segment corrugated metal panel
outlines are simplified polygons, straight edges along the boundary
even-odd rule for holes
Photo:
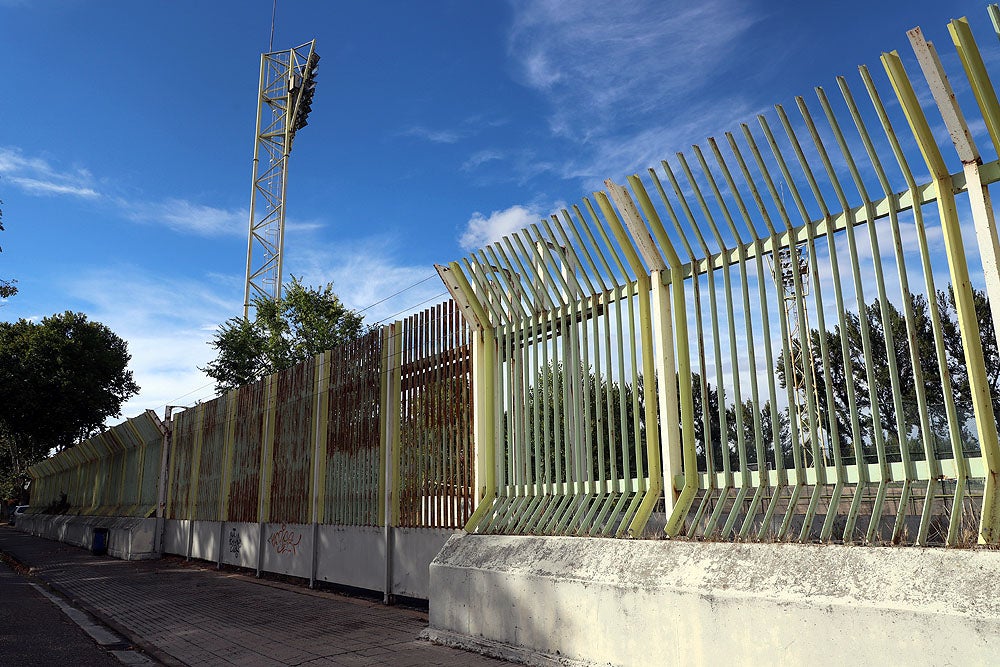
[[[258,520],[260,489],[260,477],[266,395],[266,380],[262,380],[239,388],[231,394],[236,402],[236,422],[233,429],[234,433],[232,464],[228,494],[228,520],[236,522],[252,522]]]
[[[382,331],[376,330],[333,351],[329,367],[329,401],[325,451],[327,458],[325,493],[324,523],[340,525],[377,525],[379,516],[380,400],[382,345]]]
[[[148,411],[33,466],[29,471],[35,481],[32,491],[33,505],[38,511],[67,511],[71,513],[116,516],[140,515],[152,508],[155,503],[162,435],[158,419],[153,412]],[[148,478],[152,478],[147,510],[140,503],[140,486],[145,488]],[[155,457],[146,463],[148,444],[156,448]],[[147,475],[146,465],[154,471]]]
[[[142,473],[141,467],[143,460],[141,447],[132,446],[123,453],[124,463],[123,467],[124,477],[118,516],[129,516],[133,514],[138,506],[139,484]]]
[[[108,516],[117,514],[120,502],[121,491],[124,481],[124,472],[123,468],[124,456],[124,446],[114,428],[101,435],[103,443],[109,448],[108,454],[100,460],[103,473],[103,482],[100,492],[100,502],[97,513]]]
[[[169,477],[168,502],[166,517],[170,519],[191,519],[190,490],[192,479],[194,450],[197,436],[197,411],[192,408],[174,416],[171,440],[170,471]]]
[[[466,323],[452,300],[413,316],[403,322],[402,370],[401,374],[402,406],[400,449],[400,510],[399,525],[456,528],[464,527],[472,512],[473,480],[471,367],[471,354]]]
[[[157,501],[157,491],[160,480],[160,468],[163,445],[162,435],[157,434],[154,440],[146,442],[143,452],[142,465],[143,473],[141,487],[138,499],[137,516],[147,516],[155,510]]]
[[[193,509],[193,518],[199,520],[219,520],[221,489],[227,427],[227,396],[223,395],[207,403],[202,406],[201,440],[195,505]]]
[[[274,441],[272,445],[273,466],[271,482],[270,522],[304,523],[309,521],[310,501],[310,477],[313,446],[313,419],[315,399],[313,388],[315,376],[315,359],[310,359],[281,372],[277,375],[277,401],[275,413]]]

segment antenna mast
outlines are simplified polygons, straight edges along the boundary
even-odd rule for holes
[[[288,160],[296,132],[307,124],[316,83],[317,66],[320,59],[313,40],[295,48],[262,54],[253,165],[244,307],[244,317],[249,320],[252,297],[259,296],[275,300],[280,299],[285,225],[285,199],[287,187]]]

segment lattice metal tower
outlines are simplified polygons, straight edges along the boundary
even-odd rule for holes
[[[791,380],[795,405],[790,407],[796,421],[803,454],[807,456],[811,454],[807,391],[804,373],[809,372],[815,402],[819,405],[814,362],[815,357],[809,327],[808,308],[802,309],[805,328],[804,336],[800,336],[798,301],[795,288],[795,273],[799,275],[802,288],[801,299],[809,295],[809,262],[803,245],[795,248],[783,247],[771,259],[772,271],[775,282],[781,292],[788,325],[788,343],[792,376]],[[821,423],[817,423],[817,431],[824,462],[828,459],[826,432]],[[795,340],[804,341],[804,345],[795,346]],[[813,464],[806,460],[807,465]]]
[[[253,167],[244,309],[244,317],[249,318],[252,298],[258,295],[278,300],[281,294],[288,160],[296,132],[306,125],[312,102],[319,56],[315,50],[315,40],[294,48],[262,54]]]

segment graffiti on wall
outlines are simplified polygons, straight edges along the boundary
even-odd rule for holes
[[[277,554],[289,554],[296,555],[298,547],[302,539],[302,534],[294,531],[287,528],[285,524],[281,524],[281,527],[270,536],[268,542],[274,549]]]
[[[229,535],[229,551],[238,559],[240,554],[242,542],[241,537],[235,527],[233,527]]]

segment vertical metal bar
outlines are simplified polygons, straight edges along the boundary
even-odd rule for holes
[[[987,72],[983,59],[970,28],[967,19],[963,17],[949,22],[948,29],[964,70],[969,81],[986,125],[986,127],[996,152],[1000,153],[1000,107],[995,90]]]
[[[808,306],[805,300],[805,290],[800,272],[793,269],[792,274],[799,332],[800,358],[808,358],[808,365],[803,361],[803,380],[806,397],[806,410],[813,467],[819,476],[821,469],[825,473],[820,450],[817,404],[813,370],[815,364],[812,352],[811,334],[806,317]],[[815,255],[814,232],[808,213],[783,156],[765,118],[758,115],[758,120],[786,185],[799,212],[807,237],[806,241],[810,256]],[[808,483],[808,468],[805,458],[806,450],[803,442],[797,439],[792,442],[800,444],[795,450],[799,455],[796,465],[796,482],[779,536],[783,536],[789,528],[791,520],[798,508],[798,496]],[[799,540],[803,539],[808,533],[816,506],[817,496],[814,489],[805,513]],[[794,150],[800,153],[800,147],[781,107],[775,106]],[[784,220],[789,236],[789,249],[796,250],[793,237],[794,229],[786,216]]]
[[[841,455],[841,443],[831,383],[832,374],[826,336],[825,308],[823,304],[815,240],[812,225],[807,222],[807,234],[814,295],[816,306],[820,348],[828,416],[828,433],[827,446],[833,450],[836,479],[826,518],[820,531],[820,538],[826,540],[832,532],[833,523],[843,486]],[[844,312],[840,275],[836,252],[836,241],[832,232],[833,219],[811,168],[783,109],[778,107],[779,116],[815,199],[819,205],[827,228],[828,251],[830,255],[832,277],[835,289],[836,308],[839,315]],[[822,443],[814,443],[813,452],[814,466],[817,472],[816,483],[800,536],[800,540],[807,539],[820,494],[827,482],[827,453]],[[837,195],[843,211],[849,215],[851,209],[845,198],[827,157],[826,150],[801,97],[797,97],[796,102]],[[818,403],[818,388],[813,386],[813,398]],[[809,347],[810,364],[814,363],[812,359],[812,343]]]
[[[476,476],[476,498],[479,504],[464,528],[468,532],[475,532],[481,519],[492,506],[497,493],[493,463],[495,459],[495,432],[493,426],[495,419],[494,373],[495,359],[495,336],[492,329],[488,327],[489,318],[457,263],[453,261],[449,266],[449,275],[454,281],[446,284],[452,294],[464,300],[480,322],[480,328],[473,340],[473,392],[475,444],[475,458],[481,474]]]
[[[997,426],[992,404],[966,258],[950,176],[897,53],[893,52],[882,56],[882,61],[936,186],[938,204],[960,330],[968,373],[976,425],[982,451],[988,467],[981,519],[979,540],[987,544],[1000,542],[1000,463],[1000,445],[998,441]]]
[[[730,491],[734,486],[732,473],[731,454],[728,432],[727,404],[724,378],[723,376],[718,303],[717,302],[718,289],[715,280],[715,270],[711,263],[712,254],[682,190],[669,165],[665,160],[660,162],[670,182],[685,217],[704,255],[709,295],[709,306],[711,322],[713,350],[716,374],[716,388],[718,400],[718,412],[723,484],[714,509],[705,526],[705,535],[713,535],[723,514]],[[707,388],[707,378],[703,376],[703,412],[705,416],[706,462],[708,459],[711,425],[709,419],[709,394]],[[708,466],[710,479],[714,479],[712,466]],[[706,501],[711,496],[705,494]]]
[[[380,488],[383,506],[381,519],[384,527],[385,553],[385,578],[383,603],[391,604],[394,597],[393,578],[395,526],[399,526],[400,492],[400,440],[401,354],[399,334],[403,322],[395,321],[382,329],[382,361],[380,375],[383,379],[383,392],[380,413],[380,423],[383,433],[380,439],[381,462],[380,471]]]
[[[682,154],[678,153],[677,157],[689,182],[711,232],[720,250],[720,255],[723,259],[723,279],[727,321],[727,327],[735,409],[737,455],[740,475],[738,492],[722,530],[722,537],[729,535],[738,516],[738,511],[742,507],[751,484],[746,453],[745,432],[743,420],[743,407],[740,375],[739,371],[740,361],[737,351],[735,313],[730,267],[727,263],[730,250],[722,236],[693,174]],[[728,211],[699,147],[693,145],[693,149],[705,175],[714,191],[721,209],[727,217]],[[746,279],[744,250],[741,243],[737,242],[741,281],[745,287]],[[720,411],[728,412],[728,406],[724,398],[724,392],[720,383]],[[716,359],[721,372],[722,360],[721,355]]]
[[[779,234],[774,226],[752,177],[735,146],[735,142],[730,138],[731,143],[738,158],[742,172],[769,232],[772,249],[776,249],[785,244],[794,248],[794,239],[791,233],[791,226],[786,209],[749,128],[746,124],[741,124],[742,133],[764,181],[770,196],[786,229],[785,235]],[[791,487],[785,519],[794,508],[801,489],[801,458],[795,444],[799,439],[799,426],[796,419],[792,417],[792,408],[795,404],[793,386],[786,381],[786,399],[788,404],[790,445],[796,470],[796,482]],[[780,447],[775,452],[778,486],[768,505],[759,534],[762,539],[771,529],[771,524],[783,487],[789,486],[783,451]],[[776,291],[782,348],[782,361],[785,378],[792,377],[790,338],[790,329],[785,309],[782,303],[781,287],[776,286]],[[787,529],[787,521],[783,520],[775,536],[782,540]],[[774,421],[774,429],[780,432],[780,421]],[[774,444],[780,445],[778,436]],[[772,416],[778,416],[775,410]]]
[[[532,355],[537,356],[537,347],[534,343],[535,329],[538,325],[537,313],[542,310],[545,296],[536,290],[536,281],[533,277],[531,262],[525,264],[511,242],[511,237],[505,237],[502,241],[504,245],[497,243],[494,257],[502,258],[522,280],[519,284],[526,289],[529,302],[535,304],[528,312],[522,311],[518,324],[509,330],[507,346],[510,364],[520,360],[516,374],[520,379],[513,408],[520,446],[518,450],[523,459],[523,491],[526,503],[520,510],[521,517],[511,529],[515,532],[523,531],[543,497],[541,465],[542,457],[538,450],[539,440],[537,436],[540,426],[538,389],[531,384],[538,378],[536,366],[531,361]],[[527,414],[529,394],[531,398],[531,414]],[[520,244],[520,240],[515,235],[514,240]]]
[[[739,539],[745,539],[753,523],[753,519],[762,502],[770,482],[763,439],[762,414],[759,391],[759,375],[757,371],[756,346],[749,291],[749,276],[746,266],[747,261],[745,240],[737,227],[707,166],[702,158],[702,166],[710,182],[731,233],[738,243],[742,288],[747,354],[750,373],[751,403],[753,410],[754,441],[758,475],[757,487],[748,507],[745,519],[739,530]],[[752,245],[757,265],[757,286],[760,303],[761,324],[765,348],[768,380],[771,388],[771,410],[775,412],[773,385],[773,365],[765,288],[760,240],[738,188],[715,140],[709,137],[710,146],[739,212],[753,240]],[[742,161],[731,135],[727,135],[738,161]],[[772,431],[776,431],[777,421],[772,419]],[[781,448],[775,445],[775,453]]]
[[[763,450],[759,406],[754,338],[751,314],[746,257],[746,248],[715,179],[699,147],[694,145],[694,150],[702,170],[722,213],[736,246],[742,298],[743,316],[746,337],[745,346],[750,379],[753,429],[759,476],[762,480]],[[723,530],[723,535],[730,535],[738,515],[738,509],[742,508],[752,483],[745,441],[744,407],[739,369],[740,361],[737,351],[736,326],[730,286],[727,291],[730,338],[730,356],[733,368],[735,409],[738,432],[737,436],[740,473],[740,490],[729,517]],[[763,488],[759,484],[740,528],[740,534],[745,535],[750,525],[754,510],[759,502]],[[720,248],[724,246],[721,236],[706,207],[706,215]],[[728,173],[714,139],[709,138],[709,143],[724,172]],[[735,184],[730,184],[731,190],[735,193]]]
[[[989,300],[996,339],[1000,342],[1000,268],[997,261],[1000,256],[1000,244],[988,188],[983,182],[980,173],[981,157],[933,45],[924,41],[918,27],[909,33],[913,47],[963,165],[984,274],[984,280]],[[995,148],[1000,134],[1000,106],[966,19],[949,22],[949,29]]]
[[[932,481],[940,475],[940,467],[936,461],[931,439],[929,417],[914,314],[898,220],[898,200],[893,192],[873,144],[845,80],[841,77],[838,82],[851,114],[890,206],[889,215],[898,275],[902,297],[908,344],[914,381],[922,443],[928,467],[928,492],[925,496],[920,524],[916,540],[917,544],[925,544],[933,504]],[[845,156],[853,179],[871,215],[873,211],[856,165],[850,155],[842,134],[823,91],[817,88],[817,93],[842,152]],[[893,539],[898,537],[905,500],[913,481],[917,476],[914,466],[908,460],[904,470],[906,479]],[[900,433],[901,447],[903,434],[900,417],[900,409],[897,405],[897,429]],[[919,208],[919,203],[914,199],[914,209]]]
[[[702,409],[701,416],[706,467],[707,485],[701,501],[688,527],[687,535],[694,535],[706,510],[713,499],[713,491],[718,486],[715,472],[709,412],[709,399],[705,351],[702,303],[700,293],[700,274],[693,250],[655,170],[648,169],[662,202],[688,256],[692,282],[692,305],[695,315],[697,346],[699,365],[699,386]],[[687,435],[683,433],[684,452],[685,486],[677,503],[687,507],[682,511],[676,508],[667,525],[667,533],[673,535],[680,530],[689,509],[699,488],[699,481],[694,437],[693,388],[691,398],[692,421],[690,439],[692,449],[689,453]],[[683,267],[678,257],[676,267],[671,269],[671,283],[678,317],[687,321],[687,300],[684,295],[683,278]],[[665,230],[655,224],[658,220],[652,217],[654,231],[658,230],[657,237],[661,244],[667,239]],[[680,330],[680,320],[678,320],[678,345],[688,335]],[[686,382],[693,383],[688,359]],[[679,378],[682,402],[686,389]]]

